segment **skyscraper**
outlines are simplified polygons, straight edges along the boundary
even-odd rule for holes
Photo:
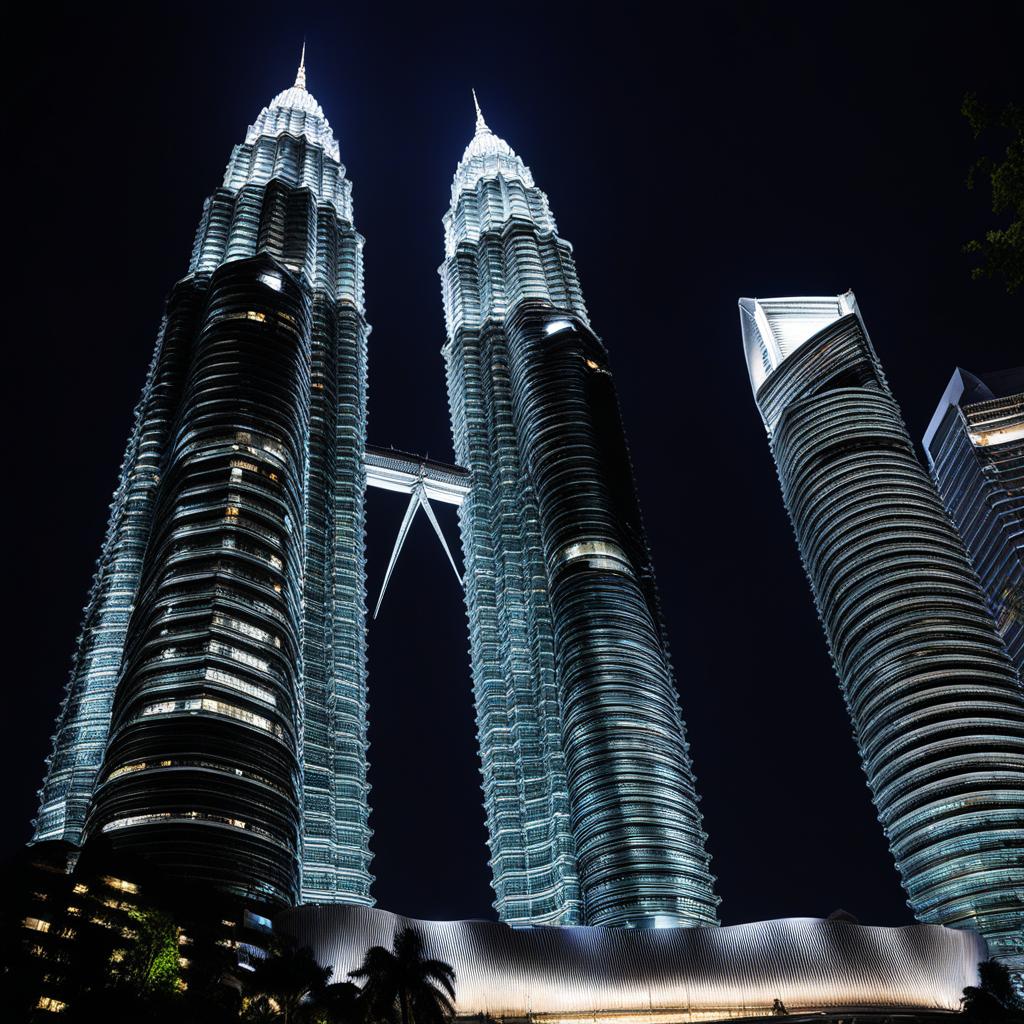
[[[661,613],[606,349],[591,329],[569,244],[559,236],[547,200],[521,159],[489,129],[477,107],[476,130],[454,174],[441,273],[448,339],[444,349],[456,457],[472,474],[461,512],[472,667],[497,910],[503,920],[636,926],[715,923],[717,905]]]
[[[956,369],[924,436],[924,446],[931,472],[947,511],[959,531],[984,588],[993,617],[1008,652],[1020,673],[1024,676],[1024,367],[998,373],[979,375]]]
[[[742,335],[754,397],[767,430],[783,494],[847,706],[872,795],[914,913],[921,921],[976,929],[986,937],[992,953],[1018,972],[1024,965],[1024,896],[1020,868],[1024,851],[1024,695],[1002,646],[971,565],[927,474],[920,464],[852,294],[828,297],[739,300]]]
[[[175,870],[282,904],[305,899],[369,903],[363,528],[367,326],[363,306],[362,238],[353,228],[351,190],[325,113],[306,88],[304,54],[295,83],[266,106],[232,154],[221,187],[206,201],[187,273],[173,288],[136,415],[44,782],[34,838],[71,840],[100,833]]]

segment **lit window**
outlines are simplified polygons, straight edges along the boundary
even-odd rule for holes
[[[1024,438],[1024,424],[1019,423],[1004,427],[980,432],[969,432],[969,437],[972,444],[977,447],[986,447],[992,445],[999,445]]]
[[[227,616],[219,612],[214,614],[213,621],[215,625],[227,627],[243,635],[269,643],[273,643],[276,647],[281,648],[281,641],[280,637],[236,618]]]
[[[276,697],[271,691],[234,675],[215,668],[207,667],[205,671],[205,678],[213,682],[219,683],[246,694],[271,705],[276,707]],[[266,662],[232,649],[232,656],[238,656],[238,660],[250,659],[254,663],[259,663],[266,671],[269,667]]]
[[[103,881],[110,887],[122,892],[133,894],[139,893],[139,885],[125,880],[110,876],[104,876]]]
[[[37,1004],[37,1008],[54,1012],[62,1012],[66,1007],[66,1003],[52,997],[46,996],[41,996]]]
[[[191,713],[206,711],[243,721],[280,737],[284,734],[281,726],[274,723],[264,717],[215,699],[204,697],[202,698],[191,698],[178,701],[167,701],[144,707],[140,713],[140,717],[184,711]],[[111,826],[105,825],[102,830],[107,831]],[[137,823],[133,818],[131,823]]]
[[[141,717],[147,717],[153,715],[168,713],[173,712],[176,708],[176,701],[163,701],[158,703],[148,705],[141,711]],[[182,709],[187,711],[187,708]]]
[[[240,511],[238,506],[226,506],[226,516],[231,517],[235,517],[239,516]]]
[[[570,321],[563,319],[559,319],[548,322],[545,326],[545,334],[549,336],[573,329],[573,325]]]
[[[47,932],[50,930],[51,922],[33,917],[26,917],[23,922],[23,926],[30,929],[42,932]]]
[[[278,292],[282,291],[283,285],[283,280],[279,275],[267,272],[259,274],[259,281],[268,287]]]
[[[80,895],[88,892],[88,887],[86,884],[79,882],[74,885],[73,892]]]

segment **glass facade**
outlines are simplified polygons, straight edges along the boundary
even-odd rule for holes
[[[460,509],[477,719],[497,911],[506,922],[637,926],[715,924],[717,903],[662,619],[605,347],[591,330],[569,243],[559,237],[547,200],[521,159],[489,129],[478,109],[476,131],[456,171],[445,226],[445,259],[440,269],[448,335],[444,350],[456,457],[471,472],[471,489]]]
[[[914,913],[921,922],[975,929],[987,939],[991,953],[1016,972],[1024,968],[1024,895],[1020,868],[1024,855],[1024,692],[1004,651],[974,571],[926,471],[922,468],[851,293],[842,296],[739,301],[741,326],[755,400],[766,426],[783,494],[847,706],[872,795]]]
[[[353,228],[351,190],[329,122],[305,85],[304,63],[294,84],[265,107],[231,156],[222,185],[205,203],[188,272],[173,290],[136,418],[41,797],[35,841],[103,834],[176,870],[267,900],[372,903],[367,802],[364,535],[367,326],[363,306],[362,238]]]
[[[956,369],[923,440],[931,473],[947,511],[959,531],[979,575],[1002,640],[1019,673],[1024,677],[1024,367],[980,376]]]

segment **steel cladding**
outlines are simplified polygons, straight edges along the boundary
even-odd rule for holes
[[[302,66],[295,85],[274,97],[233,152],[221,186],[204,205],[187,275],[174,289],[137,416],[44,787],[34,838],[78,840],[91,802],[88,830],[145,853],[173,869],[285,904],[301,899],[371,903],[366,758],[364,525],[367,327],[363,307],[362,239],[352,225],[351,189],[325,112],[306,89]]]
[[[335,906],[299,908],[279,915],[274,926],[312,949],[319,962],[333,966],[333,981],[344,981],[372,945],[389,947],[397,930],[411,925],[423,936],[426,953],[452,964],[456,972],[457,1012],[465,1018],[483,1016],[549,1021],[646,1019],[665,1023],[770,1016],[778,999],[789,1014],[816,1013],[846,1009],[958,1011],[964,986],[977,983],[977,964],[985,955],[984,942],[975,934],[922,925],[893,928],[865,927],[843,921],[796,918],[717,928],[611,929],[578,926],[515,928],[488,921],[431,922],[405,918],[376,909]]]
[[[591,330],[569,244],[559,237],[546,199],[521,159],[489,129],[478,109],[477,129],[456,170],[445,228],[446,258],[440,269],[448,330],[445,352],[453,433],[458,460],[472,473],[472,487],[461,510],[473,673],[495,891],[500,918],[514,922],[631,925],[656,921],[681,925],[715,923],[717,902],[651,563],[607,354]]]

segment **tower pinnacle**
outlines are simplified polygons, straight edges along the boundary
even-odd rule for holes
[[[305,50],[305,41],[303,41],[300,62],[295,81],[294,87],[305,90],[306,88]]]
[[[479,104],[474,88],[472,91],[473,98],[476,114],[476,131],[478,132],[490,130],[486,123]]]

